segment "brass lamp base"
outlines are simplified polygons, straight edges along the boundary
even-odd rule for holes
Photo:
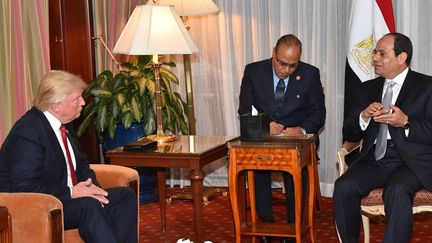
[[[150,135],[146,137],[151,140],[159,142],[157,143],[159,144],[174,141],[178,138],[175,135],[171,134],[156,134],[154,135]]]

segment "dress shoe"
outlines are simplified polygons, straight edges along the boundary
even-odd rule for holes
[[[258,237],[260,243],[271,243],[273,239],[273,237],[267,236],[261,236],[263,237]]]
[[[296,239],[294,238],[284,238],[279,241],[282,243],[295,243],[296,241]]]

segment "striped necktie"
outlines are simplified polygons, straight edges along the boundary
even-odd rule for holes
[[[381,123],[383,124],[379,124],[379,129],[378,134],[376,140],[375,152],[375,156],[376,160],[382,159],[384,157],[386,150],[387,142],[388,124],[387,124]],[[383,98],[382,105],[383,103],[383,108],[388,109],[389,109],[389,105],[391,102],[393,94],[393,86],[397,83],[393,81],[389,81]]]

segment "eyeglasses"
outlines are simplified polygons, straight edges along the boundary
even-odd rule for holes
[[[283,61],[279,59],[278,58],[276,54],[274,56],[276,62],[280,67],[285,68],[294,69],[298,66],[298,62],[296,63],[290,64],[286,63]]]

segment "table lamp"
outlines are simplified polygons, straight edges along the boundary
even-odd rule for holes
[[[175,140],[175,135],[164,134],[162,115],[162,98],[160,82],[160,66],[158,54],[191,54],[199,51],[191,39],[184,25],[172,6],[152,5],[138,5],[134,10],[119,38],[113,50],[114,53],[133,55],[153,55],[152,62],[152,67],[155,77],[156,116],[157,128],[157,135],[147,136],[147,138],[158,141],[160,143]]]

